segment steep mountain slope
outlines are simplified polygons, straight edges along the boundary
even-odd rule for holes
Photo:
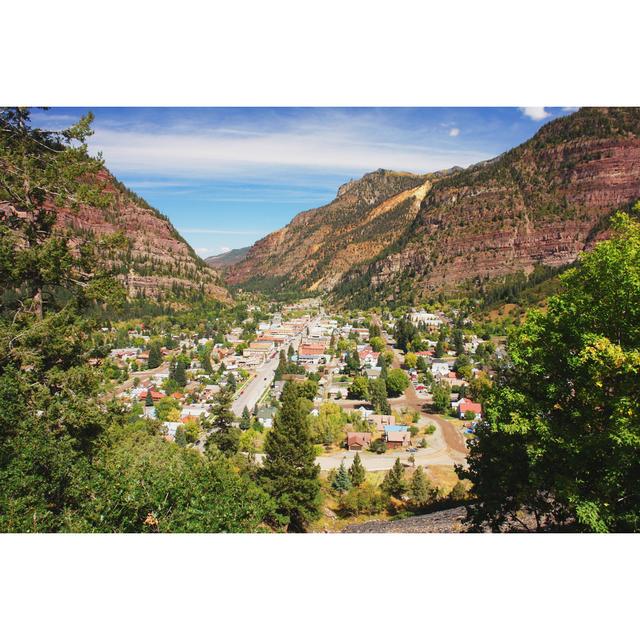
[[[243,247],[238,249],[233,249],[217,255],[206,258],[205,261],[209,266],[215,269],[223,270],[243,260],[246,256],[251,247]]]
[[[168,219],[117,180],[107,170],[101,170],[97,177],[103,193],[108,194],[110,202],[105,208],[81,205],[76,209],[60,207],[50,205],[56,212],[56,227],[71,233],[72,244],[80,244],[84,238],[97,237],[120,233],[126,238],[126,249],[112,251],[108,259],[127,288],[129,297],[143,296],[148,298],[179,301],[183,298],[200,293],[224,301],[230,301],[229,293],[222,284],[218,273],[203,262],[177,231]],[[3,209],[11,208],[11,203],[0,203]]]
[[[558,267],[570,263],[604,233],[609,213],[640,198],[640,108],[588,108],[548,123],[530,140],[495,159],[468,168],[427,176],[413,176],[394,193],[380,193],[380,199],[367,207],[340,207],[343,215],[334,222],[330,209],[341,205],[341,192],[332,204],[298,215],[288,226],[253,245],[246,259],[232,269],[234,283],[249,283],[277,275],[277,283],[293,284],[297,279],[305,288],[332,291],[338,297],[364,306],[380,300],[407,301],[429,295],[438,290],[470,286],[476,290],[515,272],[531,273],[536,266]],[[371,180],[370,173],[361,180]]]
[[[310,289],[329,289],[353,265],[376,255],[390,242],[394,241],[402,230],[402,225],[410,223],[417,213],[419,202],[431,186],[426,176],[386,171],[381,169],[340,187],[336,198],[328,205],[300,213],[286,227],[265,237],[251,247],[245,259],[228,270],[227,278],[230,283],[246,286],[301,285]]]

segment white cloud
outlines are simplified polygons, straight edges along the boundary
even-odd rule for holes
[[[551,116],[552,114],[545,110],[545,107],[521,107],[520,109],[523,114],[528,117],[535,121],[543,120]]]
[[[569,113],[575,112],[579,110],[579,107],[564,107],[563,106],[562,111],[567,112],[571,112]]]
[[[222,246],[220,247],[219,248],[219,252],[222,253],[226,253],[232,250],[231,249],[231,248],[227,246]]]
[[[102,151],[107,165],[117,173],[138,176],[144,181],[151,174],[156,180],[213,179],[243,180],[248,178],[264,180],[273,183],[280,181],[295,185],[298,176],[303,175],[308,183],[310,176],[332,173],[355,177],[379,168],[425,172],[447,168],[456,165],[464,166],[486,159],[489,154],[477,150],[432,146],[427,132],[399,130],[383,119],[372,116],[339,114],[330,116],[300,118],[283,128],[281,122],[261,131],[221,128],[196,127],[187,122],[172,127],[154,128],[135,127],[128,130],[97,126],[89,145],[93,152]]]
[[[450,137],[456,137],[460,134],[460,130],[461,129],[454,127],[450,129],[449,134]]]
[[[210,248],[202,247],[197,247],[199,248],[194,248],[195,252],[200,256],[202,257],[206,257],[211,256],[214,250]]]

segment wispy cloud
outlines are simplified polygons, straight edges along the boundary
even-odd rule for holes
[[[540,121],[552,116],[550,112],[546,111],[545,107],[521,107],[520,109],[523,114],[528,117],[535,121]]]
[[[196,179],[266,179],[274,181],[295,181],[295,175],[332,174],[358,175],[381,167],[419,172],[426,172],[456,165],[464,166],[487,158],[487,152],[467,148],[451,147],[447,139],[460,133],[455,127],[439,138],[418,129],[399,130],[383,116],[374,114],[356,114],[348,115],[332,113],[299,117],[286,122],[286,127],[279,122],[272,126],[268,124],[261,129],[195,126],[186,122],[160,128],[133,126],[128,130],[98,126],[90,144],[93,151],[103,151],[107,164],[118,172],[144,177],[150,175],[175,179],[185,177]]]
[[[460,132],[460,129],[455,127],[454,127],[450,129],[449,134],[450,137],[455,137],[459,136]]]

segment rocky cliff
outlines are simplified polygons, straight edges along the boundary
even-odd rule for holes
[[[348,207],[343,200],[358,192],[358,185],[344,187],[331,205],[298,215],[289,225],[252,246],[246,259],[233,269],[233,283],[241,283],[272,274],[285,284],[299,280],[305,288],[327,290],[344,299],[356,300],[361,304],[379,299],[400,301],[428,296],[435,291],[467,285],[478,287],[516,271],[531,272],[536,265],[559,266],[568,264],[600,237],[611,212],[640,198],[640,108],[587,108],[543,126],[532,139],[493,160],[469,168],[425,176],[407,176],[388,185],[395,193],[379,189],[376,202],[354,197]],[[343,213],[335,220],[331,213],[337,207]],[[362,181],[372,181],[378,173],[365,176]]]
[[[104,169],[97,177],[103,188],[103,192],[109,194],[110,203],[104,208],[81,206],[76,210],[68,208],[57,208],[56,227],[70,230],[77,243],[84,237],[97,237],[120,232],[127,238],[128,249],[113,254],[111,261],[128,289],[129,297],[143,296],[156,299],[175,300],[198,292],[223,301],[229,301],[230,297],[217,272],[205,264],[176,230],[168,219],[134,193],[129,190]]]

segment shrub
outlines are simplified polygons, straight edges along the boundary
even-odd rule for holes
[[[382,438],[378,438],[371,443],[370,447],[370,451],[380,454],[385,453],[387,448],[386,443]]]
[[[359,486],[352,488],[341,496],[339,504],[340,510],[346,515],[375,514],[381,512],[384,508],[385,500],[380,490],[366,482]]]

